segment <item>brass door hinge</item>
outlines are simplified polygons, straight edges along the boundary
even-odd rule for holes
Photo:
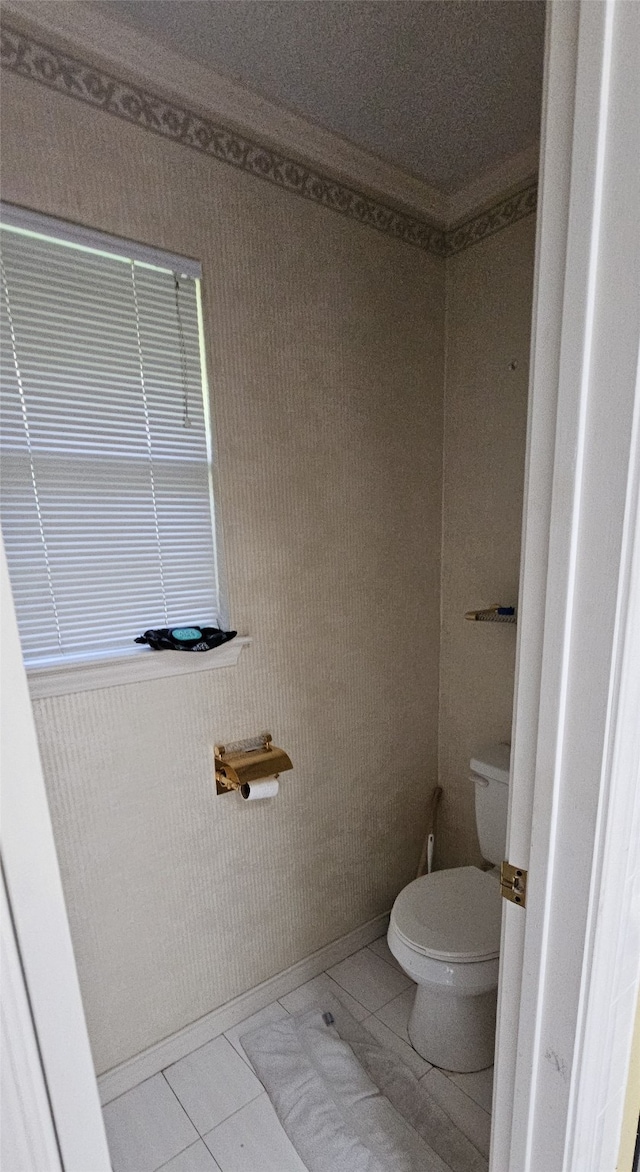
[[[516,867],[505,861],[501,865],[501,891],[504,898],[521,906],[526,906],[526,901],[527,871]]]

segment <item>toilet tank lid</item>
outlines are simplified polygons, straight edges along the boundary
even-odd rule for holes
[[[470,764],[472,772],[487,779],[499,781],[505,784],[509,784],[510,758],[511,750],[509,745],[503,744],[492,744],[478,750],[471,759]]]

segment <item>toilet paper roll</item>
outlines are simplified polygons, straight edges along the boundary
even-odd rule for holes
[[[249,801],[258,800],[274,797],[278,794],[279,788],[279,783],[276,777],[256,782],[242,785],[240,791],[242,798]]]

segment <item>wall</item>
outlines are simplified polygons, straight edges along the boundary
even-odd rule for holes
[[[219,457],[219,511],[223,524],[232,623],[255,640],[236,668],[38,701],[35,712],[70,920],[97,1070],[102,1072],[383,911],[413,874],[421,844],[427,795],[436,781],[439,631],[444,274],[441,260],[16,75],[4,74],[3,197],[8,201],[200,259],[203,263],[206,330]],[[267,726],[295,764],[276,802],[253,807],[213,795],[211,749],[215,741],[250,735]]]
[[[469,778],[469,759],[478,746],[491,741],[510,741],[515,663],[516,627],[507,625],[465,622],[464,612],[498,603],[517,604],[526,429],[527,394],[536,217],[531,216],[447,260],[447,276],[442,579],[442,619],[439,736],[440,780],[444,790],[438,825],[438,862],[447,866],[481,862],[475,826],[474,791]]]

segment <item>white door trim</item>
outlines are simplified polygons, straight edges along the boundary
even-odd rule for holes
[[[8,1170],[44,1169],[48,1172],[62,1172],[59,1150],[26,989],[3,877],[0,877],[0,926],[2,993],[0,1008],[2,1061],[0,1065],[2,1124],[0,1128],[0,1166]]]
[[[636,784],[639,759],[638,686],[631,673],[640,603],[634,545],[638,514],[637,416],[640,243],[636,226],[640,187],[640,135],[637,61],[640,57],[640,6],[619,0],[588,0],[579,4],[552,3],[549,14],[533,344],[508,858],[529,871],[528,910],[505,906],[491,1172],[581,1172],[615,1168],[638,978],[638,913],[631,911],[640,865]]]
[[[640,839],[640,381],[639,377],[632,439],[633,465],[629,479],[612,669],[604,760],[593,855],[592,876],[585,940],[583,970],[574,1055],[575,1073],[571,1087],[565,1155],[565,1168],[578,1172],[587,1167],[595,1172],[610,1172],[618,1146],[624,1106],[624,1085],[615,1071],[629,1063],[630,1021],[636,1009],[640,987],[640,876],[638,850]]]
[[[9,905],[2,926],[2,943],[16,962],[3,978],[14,977],[4,1001],[3,1030],[12,1061],[10,1072],[3,1063],[3,1074],[11,1083],[10,1097],[3,1096],[3,1144],[14,1145],[7,1150],[19,1151],[29,1139],[41,1155],[44,1150],[53,1156],[54,1133],[57,1150],[52,1163],[25,1165],[41,1172],[52,1172],[61,1166],[67,1172],[110,1172],[110,1164],[71,941],[42,772],[34,723],[6,564],[4,545],[0,545],[0,611],[1,633],[2,865]],[[20,1127],[28,1128],[31,1136],[20,1136]]]
[[[578,26],[578,4],[568,4],[550,8],[547,19],[533,310],[520,579],[509,820],[508,859],[529,871],[546,603],[562,317],[565,278]],[[509,1172],[521,1002],[525,927],[532,914],[505,902],[503,909],[500,974],[492,1121],[491,1172]]]

